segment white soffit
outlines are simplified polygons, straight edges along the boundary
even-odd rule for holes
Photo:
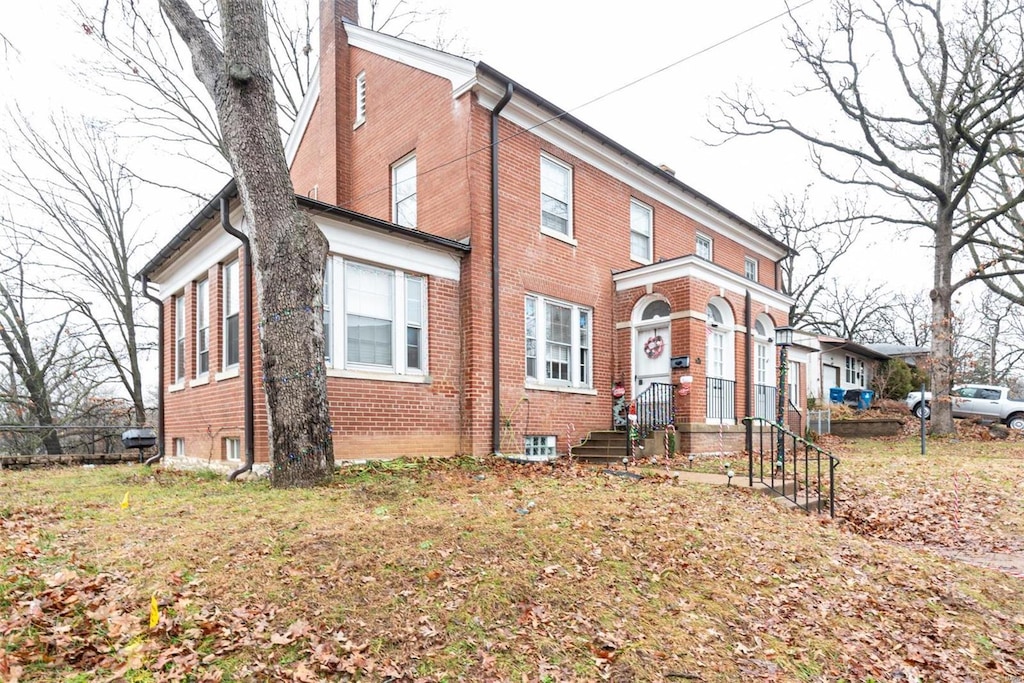
[[[461,273],[461,259],[449,250],[414,241],[400,236],[358,226],[339,220],[315,214],[313,219],[328,240],[330,253],[429,276],[458,281]]]
[[[768,255],[776,261],[785,255],[783,248],[766,240],[758,240],[748,227],[738,223],[698,198],[657,178],[653,174],[622,155],[619,151],[606,146],[562,120],[551,120],[551,113],[525,98],[514,95],[500,115],[549,143],[553,144],[633,188],[729,238],[758,254]],[[478,79],[475,84],[479,103],[491,111],[505,91],[495,81]]]
[[[622,291],[682,278],[691,278],[703,281],[732,293],[741,294],[749,291],[753,302],[763,304],[780,311],[787,311],[793,302],[792,298],[765,286],[754,282],[696,256],[689,256],[640,267],[612,275],[616,291]]]
[[[359,48],[389,59],[449,80],[454,90],[458,90],[476,77],[476,65],[473,61],[354,25],[346,24],[345,28],[348,36],[350,46]]]
[[[191,281],[201,279],[216,264],[226,260],[235,254],[242,245],[238,239],[225,232],[220,225],[220,213],[218,212],[202,230],[203,234],[194,240],[192,244],[168,259],[169,265],[151,278],[152,282],[160,285],[160,298],[165,301],[171,296],[178,293]],[[231,224],[246,233],[242,208],[239,204],[230,214]]]
[[[312,74],[310,86],[301,103],[292,129],[284,143],[287,166],[291,167],[304,135],[319,96],[320,90],[319,63]]]

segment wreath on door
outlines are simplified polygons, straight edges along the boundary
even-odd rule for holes
[[[659,335],[649,337],[644,346],[645,355],[650,359],[656,359],[663,353],[664,347],[664,339]]]

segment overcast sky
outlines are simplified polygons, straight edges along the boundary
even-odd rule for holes
[[[824,205],[836,190],[817,178],[807,162],[807,148],[793,139],[781,137],[734,140],[721,146],[708,146],[707,141],[721,139],[708,123],[718,94],[752,86],[767,100],[777,100],[796,80],[806,75],[783,46],[786,21],[778,19],[590,105],[579,105],[696,53],[785,11],[783,0],[721,0],[711,3],[652,0],[636,3],[614,3],[589,0],[519,0],[513,4],[473,0],[437,0],[448,9],[444,30],[463,36],[475,59],[484,61],[656,164],[668,164],[685,183],[751,220],[755,211],[783,192],[802,194],[808,185]],[[30,2],[0,2],[0,32],[14,44],[0,69],[0,91],[6,107],[16,102],[37,115],[56,107],[109,115],[112,103],[95,97],[74,74],[90,51],[80,27],[73,22],[68,0],[34,0]],[[915,247],[928,241],[926,233],[915,234],[893,250],[891,236],[876,230],[844,266],[859,281],[885,282],[910,290],[930,287],[928,253]],[[828,10],[828,0],[813,0],[808,3],[790,2],[801,21],[816,24]],[[165,241],[181,216],[150,206]],[[169,161],[153,158],[146,162],[160,165]]]

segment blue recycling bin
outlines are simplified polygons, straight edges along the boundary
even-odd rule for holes
[[[839,404],[843,403],[845,395],[845,390],[840,387],[833,387],[829,389],[829,399],[830,403],[835,403]]]
[[[870,406],[873,400],[875,392],[872,390],[861,390],[857,403],[858,410],[867,410]]]

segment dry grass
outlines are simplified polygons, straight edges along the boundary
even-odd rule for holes
[[[935,680],[992,680],[1024,675],[1024,601],[1020,579],[913,548],[851,532],[858,527],[785,512],[763,496],[733,489],[677,485],[652,478],[637,482],[573,467],[525,467],[463,459],[430,463],[401,461],[345,470],[331,486],[309,491],[275,491],[264,483],[228,484],[217,478],[136,467],[0,473],[0,679],[20,673],[22,680],[269,680],[661,681],[672,680],[885,680],[897,675]],[[842,505],[859,505],[945,487],[947,467],[971,470],[971,495],[1006,495],[998,509],[1008,539],[1021,531],[1021,456],[980,454],[965,456],[963,443],[923,460],[902,444],[858,445],[844,452],[842,489],[854,491]],[[159,626],[147,628],[152,593],[162,602]],[[902,493],[883,482],[896,474],[912,484]]]

